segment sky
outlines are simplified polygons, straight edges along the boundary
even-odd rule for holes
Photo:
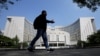
[[[96,29],[100,29],[100,22],[99,24],[100,20],[100,8],[96,10],[98,11],[94,12],[93,12],[87,8],[84,8],[86,7],[80,9],[75,2],[74,4],[72,0],[20,0],[19,2],[15,2],[15,4],[13,5],[9,5],[8,4],[9,8],[8,10],[2,10],[0,13],[1,13],[0,16],[0,29],[3,30],[4,30],[6,24],[6,20],[7,16],[19,16],[26,17],[26,19],[32,23],[37,16],[40,15],[40,14],[42,10],[46,10],[47,12],[47,19],[49,20],[53,20],[56,22],[53,24],[48,24],[48,26],[54,26],[52,27],[57,26],[67,26],[73,23],[77,20],[78,20],[79,17],[94,17],[95,19],[95,21]]]

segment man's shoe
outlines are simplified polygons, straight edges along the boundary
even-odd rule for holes
[[[46,50],[49,52],[55,51],[53,50],[55,49],[50,49],[52,48]]]
[[[28,48],[29,53],[30,52],[33,52],[33,48]]]

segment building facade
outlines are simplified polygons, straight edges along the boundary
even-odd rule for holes
[[[76,45],[78,40],[85,41],[87,40],[87,37],[95,32],[96,32],[96,26],[95,28],[94,18],[92,17],[80,17],[79,19],[72,24],[68,26],[60,27],[56,27],[58,26],[54,27],[48,26],[47,29],[48,42],[50,46],[50,47],[55,48],[67,48],[72,45]],[[25,42],[30,43],[33,38],[34,38],[36,34],[36,30],[34,29],[33,28],[32,22],[31,24],[29,21],[27,21],[25,17],[11,16],[9,16],[8,15],[6,24],[5,28],[4,35],[9,37],[13,38],[17,35],[20,41],[21,42]],[[44,48],[44,44],[42,38],[41,38],[37,41],[36,46],[36,48]]]
[[[12,16],[8,16],[7,18],[6,27],[5,25],[4,35],[9,37],[14,38],[16,36],[19,38],[20,42],[27,42],[31,40],[34,34],[34,32],[33,27],[31,23],[25,19],[25,17]]]
[[[92,17],[80,17],[78,20],[71,24],[71,25],[60,28],[59,27],[60,30],[68,32],[70,35],[70,45],[75,45],[76,44],[78,40],[85,41],[87,41],[87,37],[92,34],[96,32],[96,26],[95,28],[94,18]]]

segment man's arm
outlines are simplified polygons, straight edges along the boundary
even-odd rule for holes
[[[47,23],[56,23],[52,20],[46,20]]]

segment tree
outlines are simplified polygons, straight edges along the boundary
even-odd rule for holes
[[[13,37],[13,40],[16,46],[17,44],[18,46],[19,41],[18,36],[17,38],[17,34],[14,39]]]
[[[10,47],[14,45],[13,40],[10,38],[6,36],[0,35],[0,47]]]
[[[24,50],[27,46],[28,48],[28,46],[27,42],[23,42],[21,43],[23,48]]]
[[[89,44],[93,46],[97,46],[100,45],[100,30],[98,30],[96,34],[95,32],[92,36],[91,34],[87,39]]]
[[[76,4],[81,8],[86,7],[94,12],[98,9],[98,6],[100,6],[100,0],[73,0],[74,3],[78,3]]]
[[[4,9],[8,10],[8,6],[9,4],[13,5],[15,2],[16,1],[20,1],[18,0],[0,0],[0,10],[3,9]]]
[[[95,12],[98,8],[99,5],[100,7],[100,0],[73,0],[73,2],[77,4],[80,8],[86,7],[92,11]],[[7,5],[9,4],[13,5],[15,2],[16,1],[20,1],[18,0],[12,0],[14,1],[10,0],[0,0],[0,10],[3,9],[9,10],[8,9],[9,6]]]
[[[87,42],[79,40],[78,40],[77,44],[77,48],[85,48],[87,46]]]

